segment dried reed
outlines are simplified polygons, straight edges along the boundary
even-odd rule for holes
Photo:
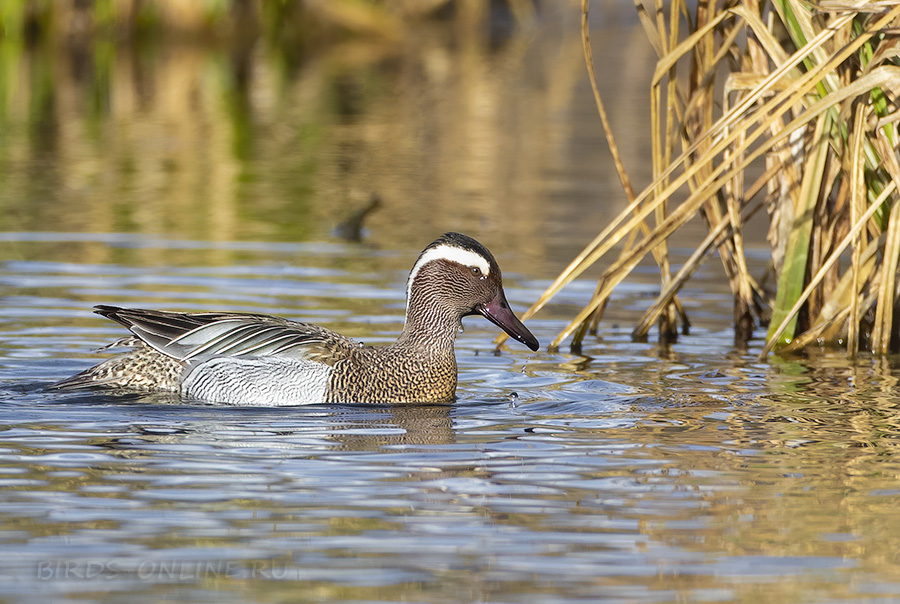
[[[659,58],[650,88],[653,182],[636,195],[618,155],[594,78],[588,23],[588,0],[582,0],[582,33],[586,62],[598,108],[628,202],[627,207],[571,262],[524,315],[529,318],[565,286],[623,242],[627,244],[602,274],[592,300],[550,344],[553,350],[571,335],[575,349],[598,322],[613,290],[649,252],[661,270],[661,293],[634,328],[633,337],[643,338],[656,322],[661,340],[672,338],[687,320],[676,296],[703,260],[717,250],[733,292],[736,342],[744,346],[757,325],[770,323],[761,358],[776,347],[787,352],[813,343],[843,345],[853,355],[860,347],[882,354],[898,349],[897,270],[900,253],[900,220],[894,210],[900,179],[897,94],[900,90],[900,0],[872,2],[812,2],[805,0],[746,0],[742,2],[634,0],[642,26]],[[774,271],[778,279],[773,299],[751,275],[745,261],[742,227],[748,216],[763,207],[768,209]],[[710,233],[676,274],[671,276],[666,239],[700,214]],[[686,186],[687,198],[676,203],[673,193]]]

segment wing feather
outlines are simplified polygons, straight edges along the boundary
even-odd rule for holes
[[[240,313],[198,313],[194,314],[101,306],[97,306],[96,312],[124,325],[139,338],[161,353],[181,361],[201,362],[210,358],[223,356],[244,357],[272,356],[307,359],[330,364],[349,355],[350,351],[357,347],[356,343],[332,331],[319,326],[264,315]]]

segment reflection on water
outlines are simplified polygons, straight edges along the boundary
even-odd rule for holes
[[[576,2],[550,2],[541,8],[541,27],[497,35],[468,23],[465,13],[447,21],[424,21],[406,33],[401,44],[360,38],[293,57],[283,47],[260,42],[235,50],[187,42],[67,46],[52,38],[30,47],[0,36],[0,206],[6,231],[138,232],[185,239],[298,241],[321,240],[377,192],[385,203],[368,218],[369,240],[382,247],[419,232],[426,243],[447,229],[477,231],[534,273],[554,271],[591,237],[622,200],[584,74]],[[625,134],[645,119],[643,95],[651,62],[651,49],[643,43],[638,27],[608,27],[595,35],[603,85]],[[624,136],[620,144],[634,179],[646,177],[647,145],[639,138]],[[600,10],[598,27],[615,24]]]
[[[44,392],[40,387],[95,362],[91,349],[119,335],[118,327],[86,312],[92,302],[140,302],[162,307],[264,310],[325,325],[374,343],[390,340],[401,328],[407,255],[348,244],[210,243],[106,236],[78,243],[120,263],[76,262],[60,244],[68,236],[6,234],[0,276],[6,292],[0,322],[0,561],[4,594],[14,602],[61,597],[202,602],[295,600],[300,593],[338,601],[544,602],[623,601],[821,602],[900,598],[898,489],[900,417],[893,360],[848,362],[842,355],[765,363],[729,349],[729,296],[707,296],[704,307],[724,317],[718,331],[701,328],[668,350],[629,341],[629,327],[606,326],[584,356],[512,350],[491,354],[492,324],[472,320],[458,342],[459,401],[445,406],[246,408],[187,405],[170,396]],[[506,290],[513,305],[544,285],[510,271]],[[645,291],[636,284],[622,302],[626,321],[638,315]],[[530,325],[540,339],[559,329],[562,320],[544,319]]]

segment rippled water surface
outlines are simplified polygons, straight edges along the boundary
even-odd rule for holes
[[[456,347],[460,368],[459,400],[451,406],[234,408],[186,404],[164,396],[51,392],[41,388],[99,359],[91,350],[121,335],[118,326],[88,312],[96,301],[170,308],[263,311],[320,323],[372,343],[389,341],[402,326],[404,278],[416,251],[340,243],[302,244],[203,243],[113,235],[4,234],[0,280],[5,292],[0,320],[0,581],[10,601],[210,602],[329,601],[516,602],[818,602],[893,601],[900,598],[900,539],[897,371],[891,362],[859,361],[855,366],[829,354],[807,361],[756,362],[755,351],[733,351],[727,327],[728,295],[695,292],[710,319],[669,351],[629,341],[627,325],[607,324],[580,356],[512,347],[493,355],[494,326],[478,318],[470,320]],[[510,271],[506,291],[517,310],[547,284]],[[619,307],[638,310],[653,287],[636,284],[619,297]],[[545,343],[564,324],[550,313],[529,325]],[[120,258],[120,262],[74,262],[72,246],[91,256]],[[575,286],[561,306],[589,295],[589,283]]]

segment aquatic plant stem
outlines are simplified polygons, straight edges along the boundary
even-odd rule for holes
[[[814,277],[810,281],[793,306],[782,321],[775,329],[758,356],[758,360],[764,360],[787,328],[791,320],[805,302],[813,290],[822,280],[831,266],[838,260],[840,255],[865,226],[867,222],[896,189],[895,182],[891,181],[876,201],[870,205],[867,209],[853,225],[851,229],[832,252]]]

